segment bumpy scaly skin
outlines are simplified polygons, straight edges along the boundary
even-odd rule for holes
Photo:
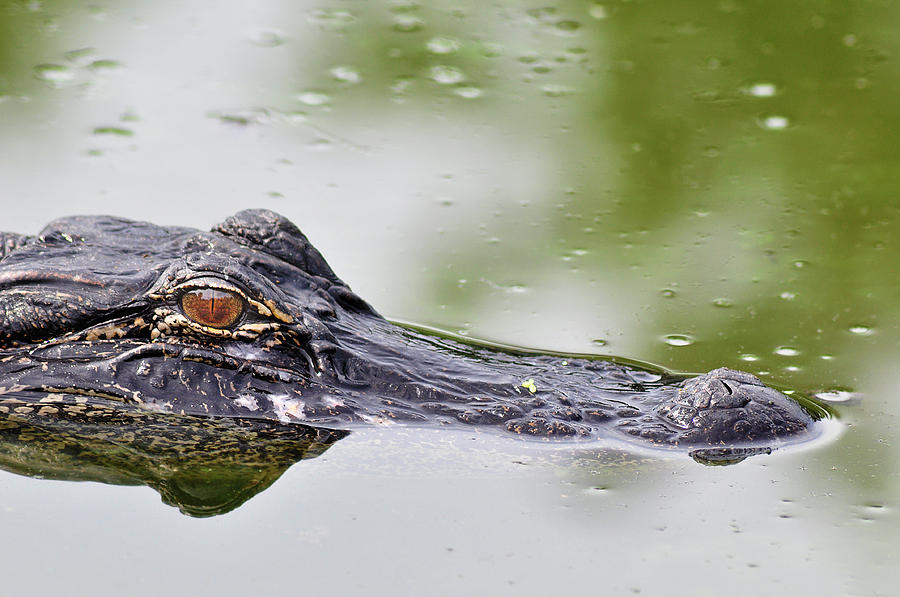
[[[611,435],[655,445],[716,448],[722,460],[739,453],[767,451],[777,444],[810,437],[814,421],[795,402],[746,373],[722,368],[688,380],[612,362],[502,353],[428,336],[390,324],[345,285],[301,232],[285,218],[268,211],[243,211],[209,232],[154,225],[107,217],[74,217],[53,222],[36,238],[2,235],[0,247],[0,414],[35,410],[37,399],[46,412],[81,405],[126,403],[164,412],[297,422],[333,428],[349,428],[360,424],[404,422],[411,424],[460,423],[489,426],[536,437],[592,437]],[[211,286],[232,288],[245,304],[242,316],[229,328],[214,328],[195,322],[183,312],[178,299],[191,288]]]

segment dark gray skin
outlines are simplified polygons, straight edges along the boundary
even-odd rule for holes
[[[608,361],[498,352],[430,336],[390,324],[347,287],[297,228],[275,212],[243,211],[208,232],[102,217],[72,217],[50,223],[37,238],[3,234],[0,243],[0,415],[39,401],[49,414],[99,403],[106,407],[121,403],[180,414],[275,420],[343,430],[366,424],[467,424],[493,427],[525,436],[579,438],[616,437],[653,446],[684,448],[707,460],[728,460],[809,439],[818,433],[812,417],[794,401],[749,374],[723,368],[689,379]],[[183,295],[210,287],[233,293],[245,304],[237,321],[225,327],[204,326],[184,314]]]

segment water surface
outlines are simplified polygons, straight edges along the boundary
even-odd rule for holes
[[[239,209],[264,206],[286,214],[306,232],[343,279],[387,317],[511,345],[639,359],[680,371],[704,371],[723,365],[755,372],[768,381],[838,401],[842,429],[827,441],[728,467],[703,467],[686,457],[630,453],[617,446],[549,447],[473,432],[375,430],[350,435],[316,458],[293,465],[273,485],[228,514],[200,519],[185,516],[148,488],[0,476],[4,583],[14,593],[283,593],[300,589],[351,594],[596,592],[657,595],[688,586],[698,595],[806,592],[824,595],[890,595],[897,563],[898,451],[898,186],[899,7],[890,2],[568,1],[552,4],[406,1],[72,3],[15,1],[0,2],[0,173],[4,229],[35,234],[49,219],[75,213],[110,213],[168,224],[209,227]]]

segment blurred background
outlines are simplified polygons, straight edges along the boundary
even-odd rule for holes
[[[635,569],[683,561],[643,552],[672,521],[642,527],[670,498],[648,499],[639,472],[663,485],[683,474],[686,544],[671,549],[723,583],[733,572],[726,535],[741,525],[729,514],[692,513],[689,504],[735,502],[735,508],[761,520],[752,553],[764,552],[761,576],[772,587],[787,577],[822,594],[885,594],[896,556],[891,546],[897,530],[900,309],[897,260],[900,207],[900,67],[900,5],[886,0],[837,1],[643,0],[528,2],[314,0],[242,2],[81,2],[0,1],[0,228],[35,234],[52,218],[78,213],[108,213],[161,223],[208,228],[241,208],[266,207],[284,213],[306,233],[344,280],[388,318],[510,345],[638,359],[681,371],[704,371],[726,364],[837,403],[844,432],[816,449],[713,473],[690,462],[649,459],[611,468],[593,452],[540,468],[544,484],[583,468],[623,481],[634,518],[625,545],[634,545]],[[303,467],[304,475],[349,475],[349,494],[366,486],[354,463],[376,441],[386,455],[367,466],[432,473],[401,442],[352,437]],[[785,505],[827,494],[835,500],[802,505],[809,527],[778,529]],[[572,574],[584,588],[593,568],[614,580],[631,569],[600,556]],[[463,450],[445,474],[457,484],[483,466],[481,458]],[[416,494],[440,501],[444,490],[379,485],[386,504]],[[520,478],[504,463],[489,496],[507,499]],[[556,562],[559,546],[578,543],[581,531],[569,530],[554,548],[532,545],[531,557]],[[351,545],[382,534],[332,522]],[[480,568],[447,588],[486,586],[492,571]],[[784,553],[765,537],[819,537]],[[623,579],[620,591],[664,589],[665,581]],[[575,511],[589,512],[613,525],[622,512],[591,504]],[[271,491],[302,493],[298,474],[289,475]],[[776,478],[796,482],[788,496],[766,493]],[[22,503],[30,503],[46,486],[23,484]],[[711,559],[697,556],[700,526]],[[475,534],[486,522],[476,516],[463,527]],[[392,587],[391,574],[365,590]],[[531,562],[510,576],[534,574]],[[456,562],[461,571],[483,559]],[[498,554],[508,546],[497,532]],[[370,571],[385,569],[375,556]]]

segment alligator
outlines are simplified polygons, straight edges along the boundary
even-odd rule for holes
[[[822,411],[810,403],[801,404],[750,374],[723,367],[691,378],[619,360],[501,350],[425,333],[390,322],[340,280],[306,236],[286,218],[268,210],[244,210],[206,232],[103,216],[72,216],[49,223],[39,235],[0,234],[0,417],[79,416],[125,408],[181,416],[271,421],[345,431],[368,425],[471,425],[532,438],[601,439],[682,450],[707,463],[729,462],[818,436]]]

